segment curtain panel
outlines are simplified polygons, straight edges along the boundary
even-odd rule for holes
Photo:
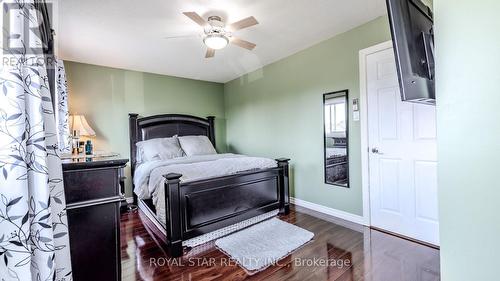
[[[56,79],[55,84],[55,100],[54,104],[55,108],[55,113],[57,128],[58,142],[59,150],[63,153],[71,153],[71,135],[69,125],[68,93],[66,74],[64,63],[61,59],[56,60],[55,79]]]
[[[40,40],[21,40],[21,47],[3,50],[3,63],[0,72],[0,277],[4,280],[72,280],[67,221],[61,162],[59,156],[59,140],[53,102],[50,92],[46,58],[40,51]],[[9,38],[26,39],[31,36],[23,25],[39,26],[40,17],[35,8],[33,0],[3,1],[3,16],[10,14],[10,25],[8,29],[3,25],[4,34],[8,33]],[[34,30],[35,36],[41,36],[38,30]]]

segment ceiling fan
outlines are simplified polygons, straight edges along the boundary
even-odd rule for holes
[[[232,32],[253,26],[258,24],[257,20],[252,16],[233,23],[226,26],[226,25],[219,16],[209,16],[207,21],[195,12],[184,12],[183,14],[199,25],[204,28],[203,42],[207,47],[205,58],[210,58],[214,57],[216,51],[225,48],[230,43],[249,50],[253,50],[256,46],[256,44],[243,40],[233,36]]]

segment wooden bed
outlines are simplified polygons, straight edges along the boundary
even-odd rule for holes
[[[134,195],[137,204],[145,216],[143,220],[148,229],[153,235],[173,257],[182,256],[183,252],[182,241],[225,227],[262,214],[278,209],[280,214],[289,214],[289,159],[282,158],[277,160],[277,167],[273,168],[256,170],[225,176],[184,183],[180,181],[181,174],[165,174],[165,192],[166,222],[160,222],[156,216],[156,211],[151,199],[147,200],[140,200]],[[141,117],[131,112],[129,116],[131,168],[133,178],[136,162],[136,143],[147,139],[192,135],[206,135],[215,146],[214,117],[201,118],[187,115],[169,114]]]

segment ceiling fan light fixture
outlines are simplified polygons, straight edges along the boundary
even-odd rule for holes
[[[216,50],[222,49],[228,45],[229,41],[227,37],[221,34],[210,34],[205,37],[203,41],[205,45],[209,48]]]
[[[233,36],[233,32],[253,26],[257,25],[258,21],[252,16],[242,19],[227,26],[220,16],[214,16],[216,15],[209,16],[207,20],[195,12],[183,12],[183,14],[201,27],[202,27],[205,34],[203,41],[207,48],[205,58],[210,58],[214,57],[215,51],[225,48],[230,43],[240,47],[252,51],[256,46],[256,44],[249,42]]]

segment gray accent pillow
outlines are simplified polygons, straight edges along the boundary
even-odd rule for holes
[[[217,154],[217,152],[214,147],[210,140],[209,140],[207,136],[182,136],[178,138],[181,147],[184,152],[188,156],[202,155]]]
[[[184,152],[180,146],[177,136],[167,138],[157,138],[139,142],[136,144],[137,148],[137,164],[143,163],[148,161],[159,160],[166,160],[170,159],[184,156]]]

